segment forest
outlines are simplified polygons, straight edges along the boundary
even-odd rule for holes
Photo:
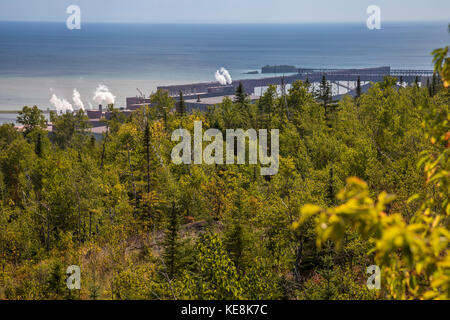
[[[447,48],[433,51],[436,75],[431,83],[406,85],[398,79],[386,78],[355,98],[348,96],[339,101],[332,100],[326,78],[315,93],[307,82],[297,82],[283,95],[273,86],[269,87],[257,102],[251,103],[241,86],[234,97],[204,111],[187,112],[183,100],[176,101],[163,91],[153,93],[151,106],[144,106],[127,118],[110,104],[111,118],[105,121],[108,130],[100,141],[93,138],[85,112],[51,114],[53,132],[47,133],[45,116],[37,107],[24,107],[17,118],[24,130],[16,130],[12,124],[0,125],[0,299],[285,299],[289,300],[450,299],[449,112],[450,65]],[[171,160],[172,132],[181,127],[193,132],[194,121],[202,121],[204,129],[279,129],[279,171],[266,177],[260,174],[260,164],[174,164]],[[66,286],[67,268],[73,264],[81,268],[81,289],[71,290]],[[367,267],[380,266],[381,289],[369,289]]]

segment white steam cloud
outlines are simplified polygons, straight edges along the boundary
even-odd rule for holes
[[[68,111],[71,112],[73,112],[73,108],[72,106],[67,100],[58,98],[55,94],[53,94],[50,100],[50,102],[55,108],[58,114],[59,113],[64,113]]]
[[[74,89],[73,92],[73,97],[74,107],[78,108],[79,109],[84,111],[85,110],[84,105],[81,99],[80,93],[76,90],[78,89]]]
[[[49,89],[53,93],[50,102],[56,110],[58,114],[69,112],[73,112],[75,108],[77,109],[85,111],[85,106],[77,89],[73,89],[73,95],[72,97],[73,101],[73,105],[66,100],[67,99],[60,98],[54,93],[52,88]],[[105,85],[100,84],[97,88],[92,99],[95,103],[100,104],[104,103],[108,105],[110,104],[114,104],[116,98],[109,90]],[[88,108],[93,111],[94,108],[90,102],[88,102]]]
[[[222,85],[230,84],[232,83],[232,79],[230,74],[229,73],[224,67],[221,67],[219,71],[218,69],[215,74],[215,79]]]
[[[116,97],[111,93],[107,87],[107,86],[100,84],[94,93],[93,101],[98,104],[102,104],[103,102],[108,105],[110,104],[114,104],[115,103],[115,99]]]

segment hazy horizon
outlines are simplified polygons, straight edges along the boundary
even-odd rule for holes
[[[381,17],[383,22],[440,22],[449,21],[450,2],[442,0],[423,1],[415,0],[411,1],[399,0],[394,2],[386,0],[371,1],[361,0],[347,0],[344,4],[331,0],[324,0],[320,2],[309,2],[294,0],[231,0],[219,2],[214,2],[203,0],[138,0],[118,1],[98,0],[94,1],[82,0],[43,0],[39,1],[19,0],[3,0],[0,4],[0,21],[35,22],[65,22],[68,16],[66,12],[67,7],[71,5],[77,5],[81,7],[82,23],[187,23],[191,24],[220,23],[323,23],[356,23],[366,21],[367,17],[366,10],[369,5],[378,5],[381,10]]]
[[[318,24],[316,25],[339,24],[364,24],[365,26],[366,21],[320,21],[298,22],[284,22],[280,21],[268,22],[222,21],[224,22],[202,21],[197,22],[193,21],[188,22],[170,21],[161,21],[157,22],[145,21],[138,22],[124,21],[90,21],[82,23],[87,25],[104,24],[127,24],[134,25],[138,24],[149,25],[155,24],[156,25],[177,25],[175,24],[184,25],[209,25],[207,24],[216,25],[291,25],[311,25]],[[425,23],[434,24],[443,24],[446,28],[449,23],[447,20],[407,20],[409,21],[393,20],[389,21],[387,20],[383,22],[389,24],[421,24]],[[0,23],[44,23],[65,24],[67,21],[55,21],[33,20],[0,20]]]

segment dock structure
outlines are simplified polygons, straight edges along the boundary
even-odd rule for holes
[[[262,94],[263,90],[270,85],[275,85],[279,87],[283,90],[299,80],[304,81],[308,79],[312,89],[317,89],[324,76],[331,85],[331,89],[333,98],[338,100],[345,95],[356,95],[356,86],[359,78],[363,92],[367,91],[372,83],[381,82],[387,76],[396,77],[402,86],[412,84],[417,81],[422,85],[432,78],[433,74],[433,70],[418,70],[392,69],[388,66],[369,68],[337,69],[311,68],[302,68],[296,69],[298,73],[292,73],[285,75],[279,74],[275,76],[249,79],[234,80],[231,84],[222,85],[218,82],[203,82],[178,85],[160,86],[156,89],[167,91],[170,96],[178,101],[180,92],[182,92],[186,103],[187,110],[197,109],[200,110],[206,110],[208,106],[214,105],[221,102],[224,97],[233,98],[237,88],[241,82],[246,92],[249,96],[249,100],[256,101]],[[148,97],[140,96],[127,98],[127,110],[135,110],[144,105],[151,105],[151,101]]]
[[[159,90],[167,90],[171,96],[178,96],[180,91],[185,95],[200,95],[216,96],[222,93],[217,88],[223,87],[226,92],[221,95],[229,94],[236,89],[240,82],[242,83],[247,93],[251,94],[255,93],[255,88],[262,87],[266,87],[270,85],[276,85],[280,86],[284,83],[286,85],[291,84],[298,80],[305,81],[307,78],[310,83],[319,83],[325,75],[327,80],[343,88],[350,87],[350,82],[355,83],[359,78],[361,82],[380,82],[387,76],[402,77],[404,83],[413,83],[418,78],[419,82],[425,83],[427,78],[432,77],[433,71],[429,70],[395,70],[388,66],[381,67],[356,69],[298,69],[298,73],[294,74],[260,78],[256,79],[250,79],[234,80],[230,85],[222,86],[217,82],[206,82],[180,85],[162,86],[158,87]],[[212,88],[216,89],[212,93]]]

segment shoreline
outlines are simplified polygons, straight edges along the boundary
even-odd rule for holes
[[[0,114],[17,114],[21,111],[23,110],[0,110]],[[49,114],[49,111],[45,110],[43,110],[41,109],[44,114]]]
[[[14,114],[19,112],[21,110],[0,110],[0,114]]]

